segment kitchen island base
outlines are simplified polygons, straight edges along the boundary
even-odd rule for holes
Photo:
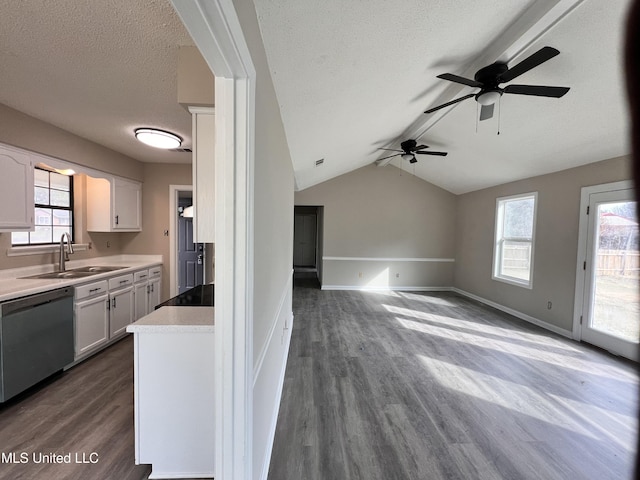
[[[152,464],[151,479],[196,478],[214,478],[214,395],[213,366],[214,360],[213,307],[163,307],[129,326],[127,330],[134,333],[134,367],[136,464]]]

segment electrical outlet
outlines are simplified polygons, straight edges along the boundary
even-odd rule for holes
[[[552,302],[550,301],[548,301],[547,305],[547,309],[550,310],[552,309]]]
[[[361,272],[360,271],[358,275],[360,279],[361,278],[363,277],[363,273]]]
[[[401,277],[400,276],[399,272],[398,274],[397,272],[395,276],[397,277],[395,278],[397,278]]]
[[[110,248],[111,244],[110,241],[107,241],[106,244],[107,248]]]

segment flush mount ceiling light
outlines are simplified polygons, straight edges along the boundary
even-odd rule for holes
[[[156,148],[167,149],[171,149],[178,148],[182,142],[182,138],[172,133],[152,128],[139,128],[135,130],[135,135],[138,140],[145,144]]]

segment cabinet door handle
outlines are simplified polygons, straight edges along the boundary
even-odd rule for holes
[[[115,310],[116,306],[116,298],[115,296],[112,300],[112,306]]]
[[[111,303],[109,299],[107,299],[106,302],[106,306],[107,310],[110,310],[110,305]]]
[[[115,218],[115,222],[117,226],[119,223],[119,215],[116,215]]]
[[[151,293],[150,292],[150,287],[151,286],[147,285],[146,290],[147,290],[147,294]]]
[[[129,283],[128,282],[128,280],[123,280],[118,283],[123,284]]]
[[[89,292],[92,293],[98,291],[102,290],[100,289],[102,288],[93,288],[95,289],[90,289]]]

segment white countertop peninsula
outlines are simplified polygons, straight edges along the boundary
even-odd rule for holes
[[[214,307],[202,306],[163,306],[128,326],[127,331],[134,334],[134,402],[135,424],[135,464],[151,464],[152,469],[149,479],[186,478],[214,478],[214,383],[213,379],[214,351]]]
[[[127,331],[131,333],[213,333],[214,327],[214,307],[192,306],[164,306],[145,316],[127,327]]]

